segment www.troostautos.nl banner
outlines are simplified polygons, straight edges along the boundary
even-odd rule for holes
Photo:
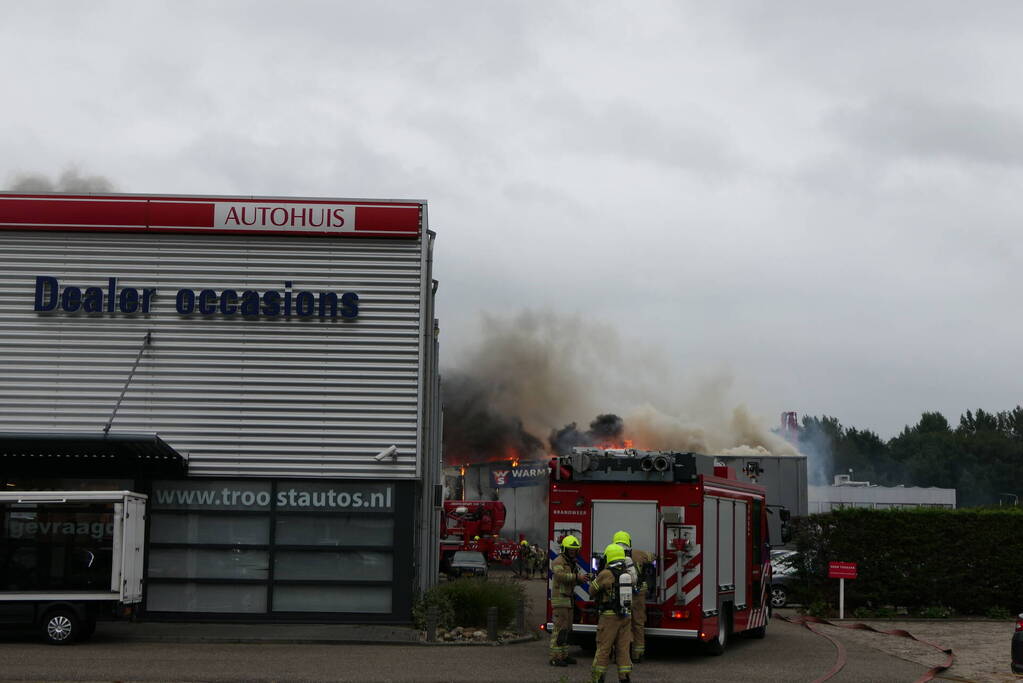
[[[491,485],[495,488],[510,488],[545,485],[547,483],[550,470],[547,464],[543,462],[521,463],[517,468],[503,465],[492,465],[490,473]]]

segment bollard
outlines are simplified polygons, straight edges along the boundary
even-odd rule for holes
[[[497,624],[498,618],[498,611],[497,607],[489,607],[487,611],[487,620],[488,640],[493,641],[498,640]]]
[[[436,633],[438,622],[438,609],[436,605],[428,606],[426,620],[426,638],[427,642],[436,642]]]
[[[518,634],[525,634],[525,601],[521,599],[517,602],[516,611],[516,628]]]

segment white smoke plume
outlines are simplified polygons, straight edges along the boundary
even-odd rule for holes
[[[77,167],[70,167],[62,172],[57,178],[53,179],[45,175],[33,173],[17,173],[9,183],[9,191],[28,193],[59,192],[64,193],[103,193],[115,191],[115,187],[111,181],[99,175],[83,175]]]

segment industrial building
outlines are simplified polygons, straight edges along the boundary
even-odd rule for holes
[[[956,490],[936,487],[911,487],[899,486],[893,487],[873,485],[865,481],[853,481],[850,474],[835,475],[833,485],[825,486],[809,486],[808,503],[810,513],[825,513],[838,508],[851,507],[878,509],[926,507],[956,509]]]
[[[414,592],[437,581],[440,486],[440,409],[432,250],[426,202],[306,198],[107,195],[0,195],[0,402],[0,486],[7,490],[128,489],[149,495],[144,614],[148,619],[409,622]]]

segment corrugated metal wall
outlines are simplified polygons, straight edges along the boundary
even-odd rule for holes
[[[100,431],[109,418],[147,331],[152,331],[152,346],[146,350],[112,426],[111,432],[155,432],[190,459],[191,475],[416,478],[422,394],[419,387],[424,336],[432,337],[433,319],[421,316],[430,283],[422,240],[23,232],[0,232],[0,431]],[[284,290],[284,281],[294,281],[294,291],[358,292],[361,306],[357,320],[181,315],[173,309],[177,289]],[[107,277],[118,277],[118,287],[155,287],[159,289],[151,315],[36,313],[33,308],[35,276],[54,276],[63,285],[107,287]],[[396,462],[373,460],[372,456],[394,443],[400,451]],[[427,392],[436,379],[422,377]]]

